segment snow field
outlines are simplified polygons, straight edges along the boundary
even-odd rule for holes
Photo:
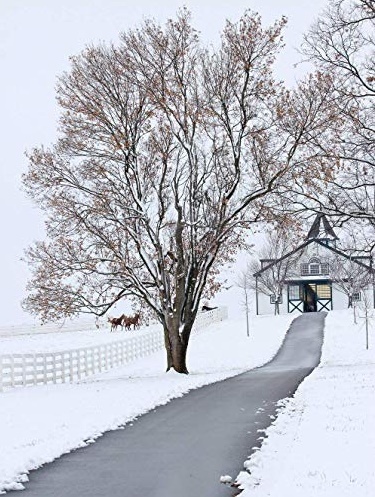
[[[278,417],[266,432],[266,437],[261,448],[244,463],[246,471],[241,472],[237,480],[244,490],[240,497],[316,497],[369,497],[374,495],[375,483],[375,470],[373,462],[375,455],[375,432],[373,426],[375,415],[375,362],[374,323],[370,337],[370,350],[365,350],[365,335],[363,321],[354,326],[351,311],[333,311],[328,314],[321,363],[315,371],[303,381],[292,399],[282,400]]]
[[[22,489],[27,477],[28,471],[49,462],[63,454],[93,442],[106,431],[122,427],[144,413],[175,398],[183,395],[192,389],[230,377],[269,361],[276,353],[294,316],[265,316],[253,318],[251,322],[251,336],[247,338],[245,321],[232,319],[211,325],[204,331],[192,337],[188,354],[188,366],[191,374],[187,376],[171,372],[165,374],[165,352],[161,351],[127,365],[73,384],[49,385],[13,389],[0,394],[0,492],[12,489]],[[41,334],[29,337],[0,338],[0,347],[4,343],[13,353],[49,350],[47,347],[56,346],[52,334]],[[63,333],[70,341],[70,348],[82,346],[82,338],[89,340],[87,332]],[[92,337],[98,338],[102,332],[92,331]],[[119,333],[112,333],[113,339],[119,339]],[[55,333],[57,340],[66,340]]]
[[[48,462],[73,449],[93,442],[105,431],[118,428],[132,422],[137,416],[205,384],[215,382],[266,362],[277,352],[292,317],[286,316],[254,318],[251,324],[251,337],[247,339],[244,320],[230,320],[212,325],[191,340],[188,362],[191,373],[188,377],[171,372],[167,374],[163,373],[165,357],[162,351],[128,365],[71,385],[53,385],[14,389],[0,395],[0,490],[22,489],[29,470]],[[370,323],[370,349],[366,351],[363,321],[354,326],[351,311],[332,311],[327,317],[321,365],[301,384],[293,398],[281,401],[277,418],[266,432],[262,448],[244,463],[247,471],[241,472],[237,480],[241,483],[243,497],[369,497],[374,495],[375,473],[372,461],[375,454],[375,435],[372,421],[375,415],[375,349],[374,322]],[[23,346],[22,352],[39,351],[55,342],[50,334],[30,337],[7,339],[7,346],[16,352]],[[98,334],[66,333],[72,346],[81,346],[83,335],[85,340],[106,338]],[[106,334],[111,339],[118,339],[119,334]]]

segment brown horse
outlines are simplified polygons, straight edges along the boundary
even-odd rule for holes
[[[141,314],[137,313],[133,316],[124,316],[124,323],[125,329],[131,329],[131,325],[133,325],[133,329],[139,328],[140,326],[140,315]]]
[[[124,325],[123,322],[126,317],[123,313],[120,317],[116,318],[108,318],[108,322],[111,323],[111,332],[117,330],[117,327],[120,326],[122,330]]]

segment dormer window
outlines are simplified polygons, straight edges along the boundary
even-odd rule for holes
[[[309,274],[314,275],[319,275],[320,273],[320,264],[318,260],[314,258],[314,262],[310,261],[309,266]]]
[[[313,276],[328,275],[329,273],[329,264],[325,262],[321,262],[318,257],[312,257],[308,263],[302,263],[301,266],[301,275],[304,276]]]

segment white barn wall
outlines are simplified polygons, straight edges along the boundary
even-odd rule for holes
[[[261,293],[258,293],[258,305],[257,312],[259,315],[272,314],[272,309],[269,302],[269,296],[267,296]]]
[[[332,286],[332,304],[333,310],[340,310],[347,309],[348,307],[348,296],[338,289],[337,285],[333,283]]]
[[[280,306],[280,314],[287,314],[288,312],[288,296],[287,287],[286,285],[282,292],[282,303]]]
[[[342,310],[348,308],[348,296],[342,292],[338,290],[337,285],[333,284],[332,286],[333,292],[332,290],[333,302],[333,310]],[[361,301],[356,304],[359,306],[363,306],[364,299],[364,295],[366,295],[368,299],[370,308],[373,309],[374,307],[374,297],[372,284],[365,289],[361,292],[362,296]]]
[[[258,315],[267,315],[274,314],[275,305],[270,303],[270,295],[266,295],[258,292]],[[282,304],[279,304],[279,314],[288,314],[287,295],[287,288],[284,288],[282,294]]]

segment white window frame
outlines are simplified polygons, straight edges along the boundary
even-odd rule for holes
[[[314,276],[329,275],[329,263],[325,262],[321,262],[317,257],[312,257],[308,263],[301,263],[300,270],[301,276]]]

